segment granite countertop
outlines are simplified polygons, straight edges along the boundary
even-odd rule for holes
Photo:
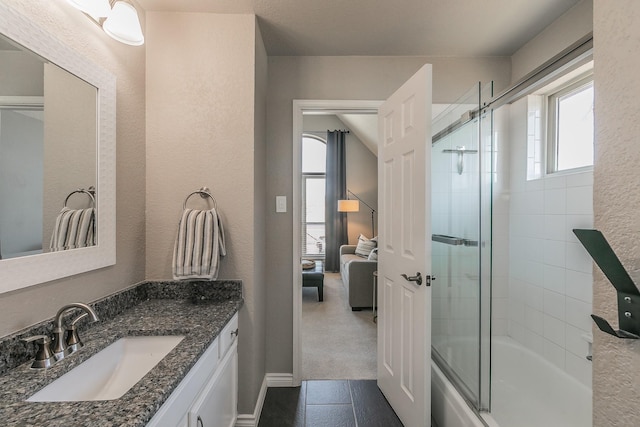
[[[210,290],[205,296],[191,290],[173,295],[166,295],[166,289],[171,289],[171,284],[145,282],[146,289],[134,289],[135,298],[122,298],[122,293],[113,296],[108,304],[108,299],[98,302],[96,309],[101,319],[79,334],[86,346],[46,370],[30,369],[31,361],[9,369],[0,378],[0,419],[3,426],[145,426],[208,347],[219,334],[224,326],[240,308],[243,302],[238,281],[237,292],[228,292],[233,285],[226,281],[224,295],[220,296]],[[185,335],[184,339],[141,380],[119,399],[103,401],[57,402],[25,402],[31,395],[121,337],[131,335]],[[0,347],[19,342],[19,338],[27,335],[22,331],[1,342]],[[128,307],[116,307],[124,300],[128,301]]]

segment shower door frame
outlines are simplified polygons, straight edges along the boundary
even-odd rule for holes
[[[477,223],[478,245],[477,265],[479,290],[477,299],[478,317],[477,390],[473,390],[445,360],[432,345],[432,358],[444,374],[458,390],[471,409],[477,413],[490,411],[490,405],[491,377],[490,373],[491,355],[491,293],[492,264],[491,259],[492,183],[492,178],[494,171],[492,131],[492,110],[486,108],[487,102],[483,102],[483,96],[490,99],[492,95],[492,82],[483,88],[481,82],[477,83],[477,107],[462,115],[460,119],[447,126],[441,133],[446,135],[457,131],[476,122],[477,129],[473,130],[477,143],[477,166],[478,212]],[[460,98],[465,98],[476,89],[475,85]],[[482,93],[488,88],[489,94]],[[487,124],[489,133],[485,133]],[[439,142],[435,140],[433,147]],[[462,169],[458,169],[458,173],[462,173]],[[488,117],[489,121],[485,122]]]

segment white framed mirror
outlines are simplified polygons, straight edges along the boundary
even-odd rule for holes
[[[21,127],[16,131],[17,126],[0,118],[0,133],[17,135],[11,144],[0,142],[1,157],[0,168],[3,184],[0,188],[0,272],[0,294],[115,264],[116,248],[115,140],[116,118],[116,79],[111,73],[80,55],[12,8],[0,3],[0,90],[0,112],[5,118],[17,117]],[[90,210],[92,219],[89,229],[93,234],[81,245],[63,245],[56,247],[52,240],[62,208],[67,205],[76,210]],[[30,143],[34,148],[24,149],[23,135],[29,135]],[[23,60],[27,63],[36,63],[35,68],[21,68]],[[42,94],[24,87],[40,86]],[[28,71],[39,67],[43,73]],[[10,62],[2,64],[3,57]]]

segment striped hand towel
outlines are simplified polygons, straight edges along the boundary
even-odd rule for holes
[[[173,276],[174,280],[199,279],[216,280],[219,269],[219,258],[226,255],[224,231],[221,219],[216,210],[201,210],[185,209],[180,219],[177,237],[175,243],[173,257]]]
[[[71,209],[64,207],[57,216],[50,243],[50,251],[57,251],[94,246],[95,244],[95,208],[77,209]]]

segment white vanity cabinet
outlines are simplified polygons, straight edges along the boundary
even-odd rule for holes
[[[237,393],[237,345],[235,341],[231,348],[222,361],[216,372],[209,382],[202,391],[200,395],[189,411],[188,416],[188,427],[233,427],[236,421]]]
[[[237,348],[238,314],[236,313],[223,329],[219,335],[200,358],[149,422],[146,427],[234,427],[237,415],[237,395],[238,371]]]

